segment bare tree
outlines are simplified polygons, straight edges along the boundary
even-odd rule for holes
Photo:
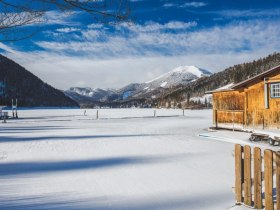
[[[90,16],[94,22],[109,23],[115,23],[119,22],[128,21],[130,17],[130,11],[129,0],[18,0],[15,4],[15,0],[0,0],[0,41],[14,41],[18,40],[25,39],[32,36],[36,31],[36,29],[29,27],[37,23],[43,23],[46,21],[45,16],[46,12],[53,10],[57,10],[64,13],[69,14],[73,12],[85,12],[90,15]]]

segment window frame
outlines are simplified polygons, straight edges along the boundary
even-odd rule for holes
[[[270,86],[270,98],[280,98],[280,82],[273,82],[275,83],[271,83]],[[278,91],[279,89],[278,93],[278,96],[274,96],[273,91],[273,86],[274,86],[277,85],[279,86]]]

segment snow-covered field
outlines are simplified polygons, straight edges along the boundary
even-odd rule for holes
[[[0,124],[0,209],[29,209],[84,210],[88,209],[101,210],[157,210],[161,209],[220,210],[225,210],[234,205],[234,196],[232,188],[234,184],[234,163],[233,152],[234,144],[201,137],[197,134],[207,133],[207,128],[212,124],[212,110],[185,111],[185,116],[182,116],[182,110],[157,110],[154,118],[154,109],[105,109],[99,110],[99,120],[96,120],[96,110],[87,110],[84,117],[84,110],[54,110],[25,110],[19,111],[19,120],[10,120],[5,124]]]

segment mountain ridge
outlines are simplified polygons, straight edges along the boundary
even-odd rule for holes
[[[165,90],[177,86],[183,85],[200,78],[205,76],[209,76],[212,74],[208,71],[194,66],[180,66],[153,79],[143,83],[131,83],[121,88],[115,90],[109,89],[108,90],[88,88],[72,87],[64,92],[65,94],[80,103],[106,102],[119,101],[119,102],[124,101],[135,98],[144,97],[155,97],[160,94]],[[98,95],[94,90],[98,90],[103,92],[103,97]],[[78,95],[82,95],[79,99]]]
[[[63,92],[55,88],[44,82],[39,78],[14,61],[0,54],[0,104],[6,106],[10,105],[12,99],[18,99],[18,105],[28,107],[79,107],[79,104],[65,95]]]

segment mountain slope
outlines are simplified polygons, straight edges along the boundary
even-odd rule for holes
[[[44,82],[21,66],[13,61],[1,55],[0,56],[0,105],[11,105],[11,99],[18,98],[18,105],[20,106],[35,107],[33,106],[60,107],[78,107],[79,105],[73,100],[68,97],[61,91],[56,89]]]
[[[80,103],[87,103],[99,101],[106,101],[108,98],[109,97],[115,94],[116,93],[112,90],[105,90],[98,88],[99,89],[94,89],[87,87],[88,88],[72,87],[71,88],[65,91],[64,93],[68,96],[74,100],[79,102]]]

